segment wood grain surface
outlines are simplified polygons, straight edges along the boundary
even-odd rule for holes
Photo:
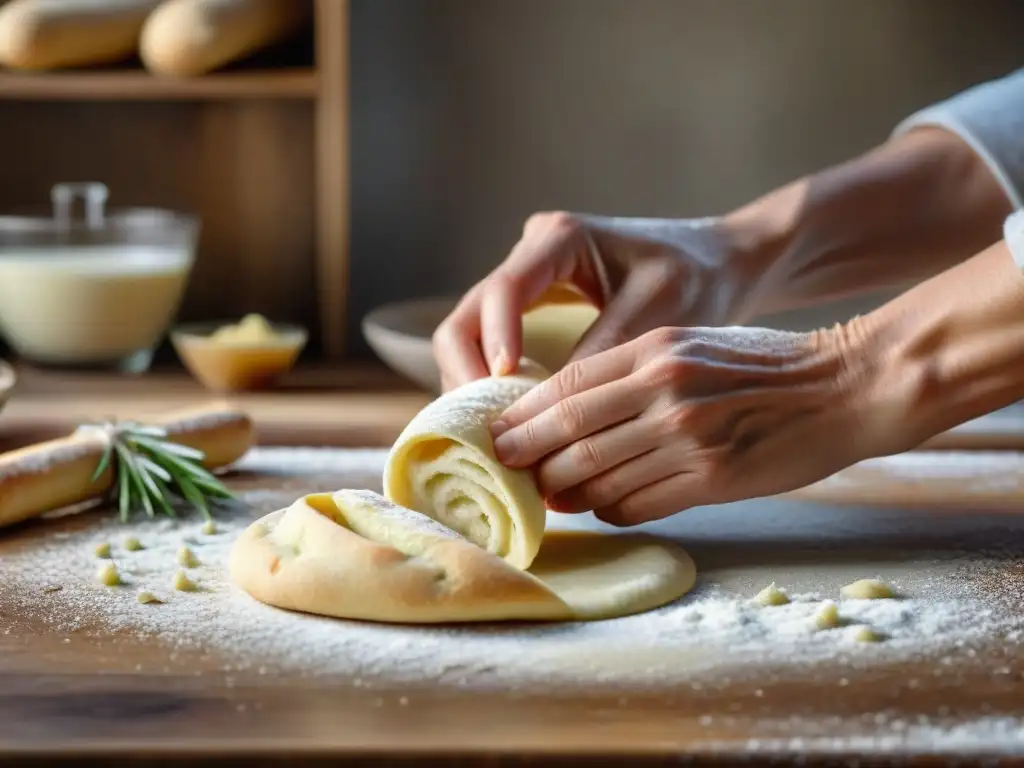
[[[411,418],[431,399],[377,365],[350,365],[343,368],[304,368],[285,378],[276,389],[265,392],[222,397],[208,392],[179,369],[133,377],[81,373],[69,374],[18,368],[18,381],[11,399],[0,413],[0,450],[7,450],[69,433],[84,421],[102,418],[130,418],[218,401],[227,401],[247,411],[256,423],[258,442],[263,445],[316,445],[338,447],[389,447]]]
[[[1011,766],[1014,756],[987,754],[986,744],[965,741],[964,752],[939,757],[925,744],[865,754],[853,742],[844,747],[841,737],[871,739],[879,729],[878,717],[912,723],[919,719],[951,727],[982,717],[1024,717],[1024,655],[995,638],[959,650],[952,669],[927,652],[911,661],[863,663],[853,667],[827,662],[781,667],[765,664],[754,677],[724,676],[705,684],[650,685],[632,690],[595,684],[541,691],[370,685],[349,679],[288,676],[233,669],[210,648],[169,647],[156,638],[145,641],[113,634],[92,637],[55,633],[29,611],[13,612],[0,602],[0,765],[137,764],[192,765],[243,758],[251,765],[303,765],[430,764],[717,765],[949,765],[979,765],[986,756]],[[90,526],[89,514],[25,525],[0,540],[0,557],[18,547],[38,546],[56,533]],[[757,550],[729,544],[716,556],[727,565],[756,560],[774,545],[764,540]],[[1004,589],[1019,594],[1024,611],[1024,565],[1010,561],[998,577]],[[280,488],[280,478],[244,475],[227,480],[237,491]],[[716,569],[713,546],[694,549],[700,568]],[[893,539],[891,556],[913,545]],[[832,747],[800,747],[819,738]],[[966,545],[983,547],[983,532]],[[770,746],[779,737],[785,746]]]
[[[407,423],[432,397],[377,363],[305,367],[290,374],[274,389],[260,393],[238,395],[227,399],[250,411],[257,425],[261,445],[320,445],[336,447],[389,447]],[[11,400],[0,412],[0,451],[69,433],[85,419],[135,416],[226,399],[206,391],[176,365],[138,377],[47,371],[18,367],[19,380]],[[1024,406],[1019,405],[975,420],[934,438],[919,448],[933,450],[1024,450]]]

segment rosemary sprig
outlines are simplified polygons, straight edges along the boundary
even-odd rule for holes
[[[210,520],[210,503],[220,499],[234,499],[233,493],[201,465],[204,455],[201,451],[169,440],[166,430],[133,422],[95,425],[108,436],[108,444],[91,479],[96,480],[112,465],[115,476],[112,495],[117,504],[122,521],[127,521],[132,512],[142,509],[151,518],[160,512],[175,518],[174,501],[181,500],[188,503]]]

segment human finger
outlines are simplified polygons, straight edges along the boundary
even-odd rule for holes
[[[480,311],[479,289],[475,287],[462,299],[456,307],[434,332],[432,339],[432,350],[446,390],[488,375],[489,371],[479,343]]]
[[[575,491],[599,478],[618,473],[623,466],[630,465],[657,448],[660,437],[657,429],[652,426],[650,417],[645,413],[638,417],[629,419],[577,441],[543,459],[535,470],[538,486],[545,498],[558,501],[557,511],[577,511],[575,506],[568,510],[562,498],[570,499]]]
[[[585,479],[581,482],[565,487],[547,498],[551,509],[561,512],[574,513],[611,507],[631,493],[678,473],[685,460],[680,445],[656,447],[637,453],[602,473]]]

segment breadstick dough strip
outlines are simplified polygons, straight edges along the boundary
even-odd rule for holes
[[[0,8],[0,63],[10,68],[26,70],[41,70],[116,62],[132,56],[136,52],[140,33],[147,18],[162,0],[13,0]]]
[[[290,37],[312,18],[312,8],[309,0],[166,0],[146,22],[140,37],[139,54],[147,69],[157,74],[179,76],[196,76],[212,71]]]
[[[392,502],[428,516],[518,568],[527,570],[537,553],[544,534],[546,508],[530,471],[508,469],[496,459],[489,427],[502,412],[547,376],[538,366],[525,362],[516,376],[486,378],[471,382],[440,396],[418,413],[401,433],[387,459],[384,474],[384,494]]]
[[[91,479],[106,448],[106,441],[102,435],[86,429],[65,437],[0,455],[0,527],[8,526],[39,515],[101,496],[112,488],[114,480],[113,470],[109,467],[94,483]],[[204,465],[211,470],[233,463],[247,451],[253,442],[253,423],[245,413],[232,410],[206,408],[175,413],[146,422],[167,428],[169,439],[197,449],[205,454]]]

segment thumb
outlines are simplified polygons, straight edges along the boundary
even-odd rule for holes
[[[506,375],[514,371],[523,352],[522,317],[544,294],[558,284],[567,284],[574,287],[594,304],[601,307],[606,294],[603,267],[588,246],[592,242],[583,225],[570,220],[559,221],[550,226],[524,235],[503,264],[484,283],[481,299],[481,345],[493,375]]]
[[[611,299],[577,345],[570,362],[591,356],[628,342],[655,328],[671,324],[677,310],[678,297],[672,280],[666,279],[665,270],[656,262],[638,265],[627,274],[620,288]]]

